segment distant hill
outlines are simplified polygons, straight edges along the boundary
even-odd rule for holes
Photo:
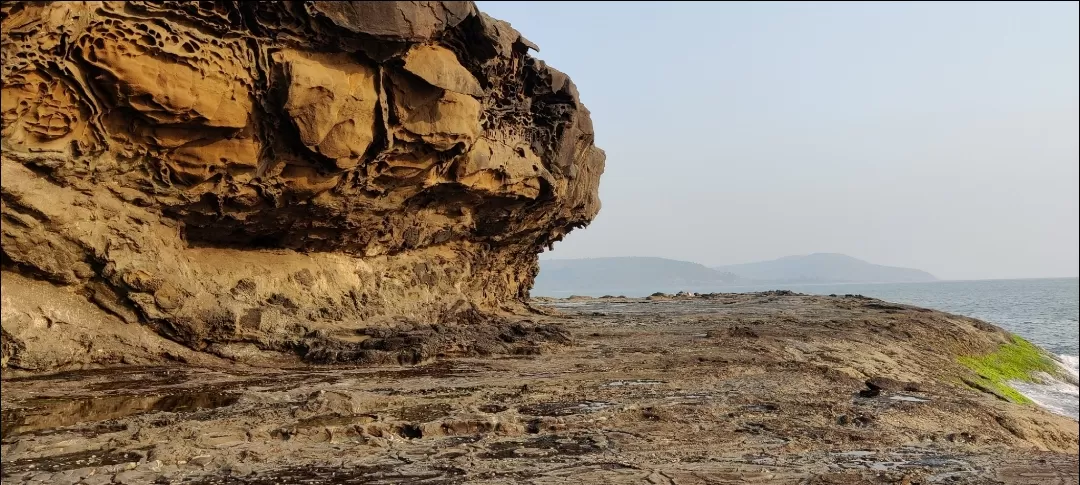
[[[601,296],[597,294],[636,294],[658,291],[673,292],[698,288],[733,284],[737,280],[736,276],[695,263],[654,257],[613,257],[607,258],[553,260],[540,260],[541,270],[535,282],[532,292],[533,296],[567,296],[575,293],[584,295]]]
[[[780,283],[874,283],[897,282],[918,282],[937,281],[936,277],[927,272],[916,269],[886,266],[874,264],[841,254],[829,253],[814,253],[816,254],[783,257],[775,260],[713,267],[718,271],[730,272],[751,283],[759,282]]]
[[[658,291],[671,293],[684,290],[698,292],[723,291],[725,286],[771,284],[848,283],[922,282],[937,280],[934,276],[921,270],[878,265],[840,254],[818,253],[808,255],[790,256],[774,260],[709,268],[698,263],[651,257],[620,257],[581,259],[540,260],[541,269],[531,292],[533,296],[568,296],[574,294],[600,296],[605,294],[639,296]]]

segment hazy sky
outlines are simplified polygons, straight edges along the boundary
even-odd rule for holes
[[[950,279],[1068,276],[1078,275],[1080,120],[1080,14],[1077,3],[622,3],[477,2],[482,10],[511,24],[542,49],[536,55],[571,76],[593,115],[597,144],[608,153],[607,167],[601,183],[602,212],[588,229],[575,231],[543,257],[659,256],[712,264],[738,263],[815,252],[840,252],[881,264],[916,267]]]

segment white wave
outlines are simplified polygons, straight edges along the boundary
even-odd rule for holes
[[[1063,367],[1075,380],[1080,380],[1080,356],[1076,356],[1063,354],[1058,356]]]
[[[1070,393],[1064,392],[1058,385],[1047,385],[1022,382],[1012,382],[1011,385],[1036,404],[1054,413],[1076,419],[1080,419],[1080,410],[1077,405],[1076,386],[1072,386],[1074,390]]]
[[[1010,384],[1022,394],[1040,406],[1054,413],[1070,417],[1074,419],[1080,419],[1080,403],[1078,399],[1080,395],[1080,388],[1077,384],[1078,380],[1078,364],[1080,360],[1079,356],[1059,355],[1059,364],[1068,374],[1065,380],[1057,379],[1047,375],[1039,375],[1041,382],[1037,383],[1025,382],[1011,382]]]

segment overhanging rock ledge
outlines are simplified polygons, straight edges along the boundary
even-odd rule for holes
[[[480,13],[472,2],[5,2],[2,8],[2,131],[3,365],[14,369],[44,370],[160,361],[258,360],[279,353],[317,362],[419,361],[440,353],[531,351],[560,332],[491,317],[521,310],[537,270],[537,253],[595,218],[605,154],[594,146],[591,119],[569,77],[528,55],[533,46],[508,24]]]

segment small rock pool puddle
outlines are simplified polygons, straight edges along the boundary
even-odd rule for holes
[[[129,394],[88,397],[44,397],[27,400],[18,407],[4,407],[2,414],[2,439],[28,433],[89,423],[113,420],[136,415],[158,412],[180,413],[231,406],[239,400],[240,395],[213,390],[183,390],[165,394]]]
[[[185,383],[203,380],[188,368],[151,368],[107,369],[75,371],[45,376],[5,379],[5,384],[28,385],[29,389],[50,389],[54,384],[66,387],[77,382],[83,390],[61,396],[44,395],[11,402],[5,401],[0,422],[0,439],[6,442],[19,435],[47,433],[55,429],[105,422],[148,413],[187,413],[231,406],[241,399],[234,379],[244,374],[219,374],[214,377],[231,381],[197,388],[183,387]],[[440,361],[428,365],[400,368],[377,368],[337,369],[333,377],[305,369],[285,375],[244,380],[242,386],[247,388],[264,387],[268,388],[287,387],[295,381],[334,381],[349,377],[380,380],[414,377],[450,378],[467,376],[480,370],[461,362]],[[109,430],[110,426],[100,425],[95,427],[98,431]],[[420,413],[424,410],[412,409],[406,412]]]

